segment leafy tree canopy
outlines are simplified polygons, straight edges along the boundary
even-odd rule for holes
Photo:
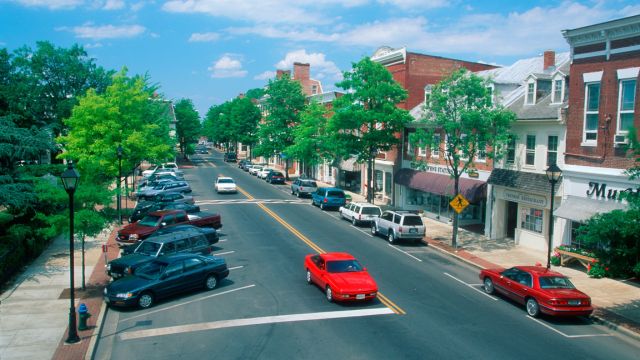
[[[175,110],[175,116],[177,121],[176,126],[176,132],[182,155],[189,152],[188,144],[196,143],[201,132],[201,124],[199,115],[190,99],[182,99],[177,102],[174,108]]]
[[[300,117],[300,124],[293,130],[294,144],[290,146],[286,149],[286,153],[292,158],[298,159],[308,165],[316,165],[321,163],[326,159],[333,159],[334,148],[331,143],[327,131],[327,124],[329,113],[328,109],[323,105],[317,102],[311,101],[305,108]]]

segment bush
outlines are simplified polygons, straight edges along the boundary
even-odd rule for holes
[[[596,261],[588,265],[588,269],[587,273],[590,277],[595,278],[601,278],[606,276],[609,269],[606,266],[601,263]]]
[[[560,254],[556,253],[550,259],[551,264],[555,266],[559,266],[561,262],[561,259]]]

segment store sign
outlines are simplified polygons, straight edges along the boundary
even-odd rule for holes
[[[620,200],[620,194],[627,193],[631,196],[638,196],[640,193],[640,188],[637,188],[634,192],[633,188],[628,188],[624,190],[612,189],[611,188],[607,189],[607,183],[589,182],[589,188],[586,192],[587,197],[591,197],[615,200]]]
[[[499,197],[505,200],[526,204],[538,207],[547,208],[547,201],[546,197],[538,195],[524,193],[522,192],[510,190],[503,190],[499,195]]]

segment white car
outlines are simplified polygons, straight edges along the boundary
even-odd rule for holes
[[[218,177],[216,180],[214,187],[217,193],[237,193],[237,187],[235,181],[230,177]]]
[[[258,165],[254,165],[249,169],[249,173],[252,175],[257,175],[259,171],[261,171],[263,167],[264,166]]]
[[[146,178],[154,174],[161,173],[172,173],[179,177],[184,176],[184,172],[178,168],[177,163],[164,163],[166,164],[152,166],[152,167],[142,172],[142,176]]]
[[[266,167],[263,167],[257,174],[257,176],[262,179],[266,179],[266,178],[270,171],[274,170],[274,169]]]
[[[353,202],[339,208],[339,212],[341,217],[352,222],[353,225],[357,225],[359,223],[371,223],[382,214],[381,208],[375,205],[368,203]]]

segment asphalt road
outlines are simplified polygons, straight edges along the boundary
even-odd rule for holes
[[[213,153],[195,168],[184,172],[203,211],[218,212],[222,215],[222,238],[214,253],[225,258],[231,270],[229,277],[215,290],[194,292],[159,302],[152,309],[142,310],[109,309],[96,352],[96,359],[450,359],[638,359],[640,344],[585,319],[534,319],[526,315],[524,308],[503,298],[483,294],[476,270],[423,245],[389,245],[383,238],[371,236],[367,227],[356,227],[338,218],[337,211],[324,212],[310,205],[310,200],[292,197],[287,186],[268,184],[223,161],[220,153]],[[304,255],[320,251],[346,251],[356,256],[378,282],[381,295],[377,300],[364,304],[337,304],[327,302],[321,289],[306,283],[303,263]],[[215,194],[212,181],[220,174],[235,178],[241,191],[237,194]]]

